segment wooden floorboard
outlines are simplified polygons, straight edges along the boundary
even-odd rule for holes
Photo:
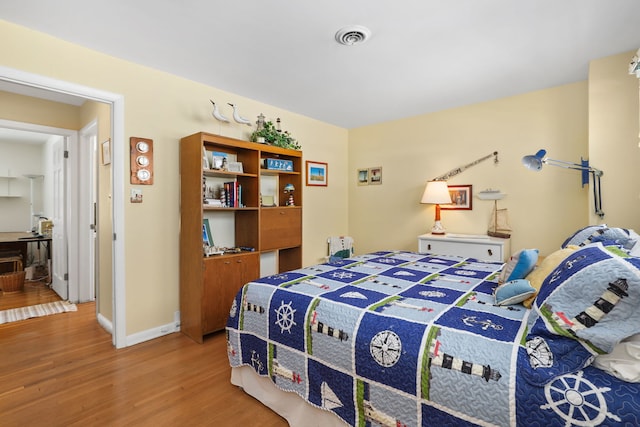
[[[213,334],[202,344],[197,344],[182,334],[176,333],[116,351],[112,344],[110,335],[96,322],[95,303],[78,304],[78,311],[53,315],[0,325],[0,426],[258,426],[273,427],[288,426],[286,421],[230,383],[230,374],[224,333]]]
[[[60,301],[61,299],[48,285],[46,281],[25,281],[24,287],[23,291],[9,292],[10,293],[0,292],[0,310],[4,310],[51,302]]]

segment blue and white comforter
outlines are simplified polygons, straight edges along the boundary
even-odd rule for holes
[[[229,360],[232,366],[249,365],[260,375],[267,376],[281,389],[297,393],[313,405],[332,411],[349,425],[428,426],[493,425],[503,426],[637,425],[640,403],[624,397],[631,393],[640,394],[639,385],[626,383],[591,367],[554,379],[554,383],[535,385],[523,379],[520,372],[532,369],[526,347],[528,310],[521,305],[495,307],[493,293],[502,264],[455,256],[395,252],[378,252],[262,278],[244,286],[234,300],[227,326]]]

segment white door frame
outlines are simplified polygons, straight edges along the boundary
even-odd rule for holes
[[[108,92],[6,67],[0,65],[0,80],[51,91],[64,93],[96,101],[111,104],[112,142],[112,210],[114,241],[112,246],[113,256],[113,315],[112,324],[113,328],[112,341],[116,348],[127,347],[126,331],[125,268],[125,247],[124,243],[125,223],[124,209],[125,205],[124,189],[125,165],[124,106],[124,96]]]
[[[97,180],[97,145],[98,123],[96,119],[80,130],[78,149],[80,164],[79,176],[87,178],[79,180],[79,214],[80,230],[79,243],[81,262],[86,268],[80,269],[79,301],[83,302],[95,300],[97,256],[96,234]]]

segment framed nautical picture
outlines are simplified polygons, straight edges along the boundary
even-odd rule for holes
[[[328,186],[328,164],[323,162],[310,161],[306,161],[306,186]]]
[[[452,210],[472,210],[472,185],[448,185],[448,188],[453,204],[441,205],[441,209]]]
[[[369,180],[368,184],[371,185],[381,185],[382,183],[382,167],[373,167],[368,169],[369,175]]]
[[[363,169],[358,169],[357,175],[357,179],[358,185],[368,185],[369,170],[370,169],[367,168]]]

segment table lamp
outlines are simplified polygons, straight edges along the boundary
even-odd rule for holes
[[[445,230],[441,222],[441,211],[440,204],[451,204],[452,202],[446,181],[428,181],[421,199],[421,203],[426,204],[436,204],[435,221],[431,233],[440,235],[445,234]]]

